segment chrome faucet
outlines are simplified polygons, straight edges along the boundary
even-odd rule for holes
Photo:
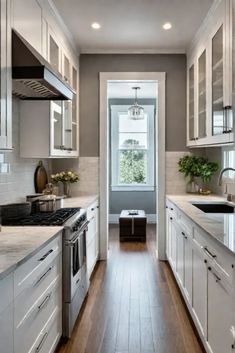
[[[222,169],[220,172],[218,180],[218,185],[221,186],[222,184],[222,177],[224,173],[225,172],[230,170],[235,172],[235,169],[231,167],[227,167],[227,168]]]

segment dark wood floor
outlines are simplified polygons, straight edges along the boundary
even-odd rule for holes
[[[110,256],[108,262],[99,262],[92,279],[89,295],[78,320],[71,340],[66,343],[62,343],[57,353],[202,353],[184,305],[170,270],[167,264],[156,260],[154,246],[155,227],[149,224],[147,234],[147,244],[139,243],[118,243],[118,226],[110,226]]]

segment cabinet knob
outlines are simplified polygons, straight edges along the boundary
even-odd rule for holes
[[[171,208],[170,207],[171,211],[175,210],[172,208]]]
[[[207,262],[206,258],[204,261],[205,265]]]
[[[170,220],[173,220],[172,216],[171,218],[170,216]]]
[[[208,270],[211,271],[211,267],[208,267]]]

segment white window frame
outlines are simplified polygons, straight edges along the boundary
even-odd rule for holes
[[[118,139],[119,133],[119,120],[118,115],[121,113],[126,113],[129,106],[124,104],[122,105],[113,105],[110,107],[111,123],[111,154],[112,158],[111,165],[111,191],[155,191],[155,158],[154,154],[155,144],[155,138],[154,134],[155,128],[155,106],[147,104],[146,105],[142,105],[148,117],[147,139],[148,144],[147,159],[147,183],[143,184],[118,184],[118,177],[119,161],[118,157],[119,151],[119,143]]]

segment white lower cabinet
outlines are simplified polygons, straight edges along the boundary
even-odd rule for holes
[[[235,352],[235,275],[234,271],[235,255],[234,256],[216,242],[212,237],[205,233],[193,222],[174,206],[175,214],[172,214],[170,207],[167,207],[166,220],[166,250],[167,258],[178,283],[181,291],[186,301],[191,315],[205,348],[207,353],[230,353]]]
[[[88,230],[86,236],[86,250],[87,264],[87,268],[88,278],[90,278],[96,264],[99,254],[99,205],[98,201],[96,201],[90,205],[87,209],[87,218],[89,222],[88,226]]]
[[[223,278],[218,275],[212,267],[209,267],[208,274],[208,330],[207,339],[209,348],[211,352],[216,353],[228,353],[235,351],[235,305],[231,289],[226,283]]]
[[[186,297],[190,305],[192,304],[192,257],[193,259],[192,243],[190,238],[189,235],[188,236],[186,232],[184,243],[184,288]]]
[[[10,303],[0,314],[0,353],[13,353],[13,303]]]
[[[192,307],[197,323],[197,325],[201,331],[201,334],[206,338],[206,331],[207,309],[207,269],[203,255],[194,245],[193,249],[192,266],[192,290],[193,296]]]
[[[36,352],[45,353],[53,353],[59,341],[62,334],[62,244],[61,233],[27,261],[20,266],[11,274],[0,281],[0,291],[1,295],[0,310],[0,353],[32,353]]]

